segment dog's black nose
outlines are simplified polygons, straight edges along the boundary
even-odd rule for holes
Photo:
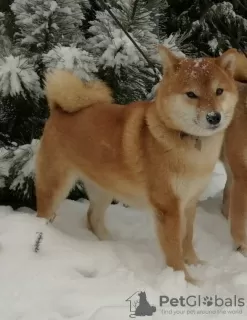
[[[220,123],[221,119],[221,114],[218,112],[211,112],[207,114],[206,117],[207,120],[210,125],[216,125]]]

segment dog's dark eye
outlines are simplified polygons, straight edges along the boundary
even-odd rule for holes
[[[218,88],[216,91],[216,95],[218,96],[223,94],[224,90],[222,88]]]
[[[186,94],[189,98],[194,99],[198,98],[198,97],[195,93],[191,91],[192,92],[186,92]]]

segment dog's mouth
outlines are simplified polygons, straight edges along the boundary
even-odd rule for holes
[[[211,130],[215,130],[219,128],[220,126],[221,128],[221,123],[213,125],[209,125],[208,129]]]

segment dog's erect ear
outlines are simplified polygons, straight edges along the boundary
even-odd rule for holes
[[[179,63],[181,59],[182,58],[179,58],[170,50],[164,46],[162,45],[158,45],[158,47],[159,55],[160,55],[163,67],[163,72],[164,74],[168,72],[174,72]]]
[[[228,49],[230,50],[225,51],[220,57],[216,58],[216,60],[219,66],[229,73],[233,76],[235,71],[236,65],[236,56],[237,50],[233,49]]]

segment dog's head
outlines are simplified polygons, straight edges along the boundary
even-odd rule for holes
[[[238,97],[238,93],[233,76],[235,68],[235,55],[230,52],[227,52],[219,57],[215,58],[202,58],[198,59],[182,58],[178,58],[167,48],[160,46],[159,49],[163,64],[164,76],[159,86],[157,97],[156,101],[159,115],[168,127],[196,136],[209,136],[226,128],[229,124],[232,118]]]

